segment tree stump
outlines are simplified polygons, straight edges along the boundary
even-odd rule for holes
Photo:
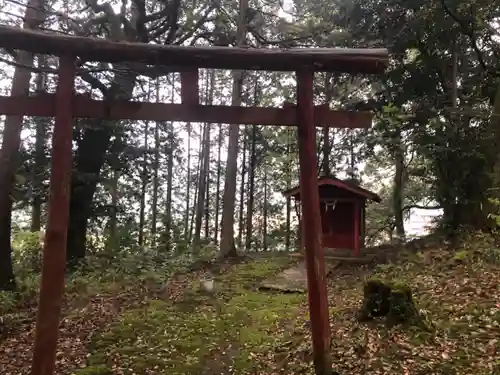
[[[367,280],[364,285],[364,297],[363,304],[357,315],[357,321],[362,322],[369,321],[376,317],[385,317],[389,325],[402,324],[417,324],[422,320],[418,311],[414,304],[412,297],[411,289],[407,285],[385,283],[379,280]]]

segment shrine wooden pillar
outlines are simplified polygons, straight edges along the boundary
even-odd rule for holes
[[[317,179],[316,132],[314,117],[313,90],[313,81],[314,73],[310,71],[297,71],[297,106],[299,158],[300,170],[300,192],[302,208],[302,238],[305,250],[305,260],[307,271],[308,296],[312,337],[314,361],[316,375],[328,375],[332,374],[330,355],[330,336],[325,268],[324,249],[321,244],[321,229],[320,206]]]
[[[353,233],[354,239],[353,237],[354,243],[354,256],[358,256],[359,255],[360,243],[360,217],[361,209],[359,201],[355,201],[354,204],[354,216],[353,225],[354,223]]]
[[[365,247],[366,227],[366,201],[363,201],[361,208],[361,225],[360,234],[361,238],[360,242],[360,246],[363,248]]]
[[[181,72],[181,99],[183,104],[198,105],[199,103],[199,73],[198,69],[193,69]]]
[[[54,374],[59,324],[65,283],[67,230],[69,217],[69,197],[72,163],[72,123],[73,119],[72,106],[73,92],[75,73],[75,57],[64,56],[59,58],[58,84],[56,93],[55,122],[52,143],[52,152],[49,197],[48,217],[43,250],[43,261],[39,301],[38,307],[31,375],[50,375]]]

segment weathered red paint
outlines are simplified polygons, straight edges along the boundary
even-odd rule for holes
[[[381,202],[381,198],[377,194],[363,188],[359,186],[347,182],[334,177],[326,177],[322,176],[317,181],[317,186],[320,190],[325,189],[324,193],[328,193],[328,187],[335,187],[341,190],[352,193],[357,196],[363,197],[377,202]],[[298,198],[300,197],[300,186],[297,186],[283,192],[284,195],[293,197]],[[363,122],[353,123],[351,128],[364,128],[365,126]],[[336,199],[343,197],[341,196],[335,195]],[[327,196],[323,194],[323,198]]]
[[[362,203],[361,212],[361,230],[360,228],[361,240],[360,247],[363,248],[365,247],[366,231],[366,202],[364,202]]]
[[[181,72],[181,99],[183,104],[195,105],[199,104],[199,69],[193,69],[193,70]]]
[[[42,54],[61,55],[71,53],[87,61],[121,62],[126,61],[157,65],[160,71],[166,72],[189,70],[194,68],[283,71],[291,71],[308,68],[318,72],[369,73],[382,73],[388,64],[389,58],[387,49],[317,48],[288,48],[284,49],[205,46],[188,46],[114,41],[102,38],[79,37],[61,34],[39,32],[4,26],[0,26],[0,46],[7,49],[20,49]]]
[[[75,59],[71,57],[60,57],[59,78],[56,96],[55,122],[52,145],[52,164],[50,180],[50,191],[48,217],[43,252],[43,262],[40,293],[37,317],[33,359],[31,375],[50,375],[54,374],[59,322],[64,291],[66,258],[66,244],[69,210],[69,192],[72,163],[72,115],[71,106],[67,103],[72,99],[75,74]]]
[[[359,255],[360,245],[360,240],[359,242],[360,236],[360,209],[361,211],[360,203],[359,201],[355,201],[354,203],[353,201],[354,209],[353,231],[354,251],[354,256],[358,256]]]
[[[320,208],[322,220],[323,247],[331,249],[354,249],[354,237],[353,233],[354,211],[354,206],[355,202],[352,200],[337,200],[334,207],[325,207],[325,202],[321,202],[321,192],[320,194]]]
[[[260,107],[246,107],[215,105],[176,104],[158,103],[147,103],[134,101],[114,100],[94,100],[84,95],[75,95],[72,101],[73,113],[74,117],[114,120],[122,119],[152,121],[183,121],[217,123],[259,125],[297,126],[297,113],[295,106],[284,108]],[[19,115],[49,117],[55,115],[55,95],[45,94],[34,97],[16,97],[0,96],[0,113],[8,115]],[[340,128],[349,128],[356,127],[369,128],[372,123],[372,114],[368,112],[360,112],[336,110],[332,110],[322,105],[314,107],[314,117],[316,126],[333,126]]]
[[[301,188],[303,241],[305,249],[305,258],[307,270],[308,294],[313,346],[313,352],[316,375],[328,375],[332,373],[329,350],[330,346],[330,336],[326,280],[325,276],[324,251],[321,241],[321,229],[319,198],[317,182],[316,130],[314,125],[313,80],[314,75],[312,71],[298,71],[297,76],[297,109],[299,121],[298,126],[298,138],[300,169],[300,184]]]
[[[317,189],[319,194],[322,229],[322,244],[324,248],[340,250],[351,250],[355,256],[364,245],[365,227],[365,217],[364,213],[366,201],[369,200],[380,202],[380,197],[376,194],[352,183],[348,181],[343,181],[333,177],[320,177],[317,181]],[[300,185],[282,193],[287,197],[294,197],[296,202],[301,200]],[[330,205],[335,204],[334,208]]]

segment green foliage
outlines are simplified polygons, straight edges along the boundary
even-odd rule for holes
[[[8,292],[0,291],[0,317],[11,312],[15,310],[15,308],[17,305],[17,301],[14,293]]]
[[[41,240],[42,236],[40,232],[33,232],[16,230],[13,234],[12,243],[13,250],[12,255],[13,268],[16,277],[17,289],[15,292],[0,292],[0,317],[6,314],[10,314],[16,309],[18,305],[35,298],[39,288],[40,277],[40,273],[42,265],[42,247]]]
[[[42,264],[42,245],[41,241],[43,234],[40,232],[18,231],[13,233],[12,243],[13,253],[12,255],[15,274],[22,278],[30,274],[40,272]]]
[[[497,247],[493,247],[495,248],[490,248],[483,251],[483,258],[486,262],[494,264],[500,264],[500,249]]]
[[[497,228],[499,225],[500,227],[500,198],[498,198],[490,197],[488,200],[491,205],[496,209],[491,211],[488,215],[488,217],[494,220],[495,220]]]
[[[453,261],[464,262],[471,264],[483,263],[496,264],[500,264],[500,243],[498,238],[498,234],[493,234],[485,232],[464,232],[460,238],[461,245],[454,255]]]
[[[216,259],[219,254],[219,250],[217,246],[211,245],[204,245],[200,250],[196,257],[201,260],[204,261],[212,261]]]
[[[167,257],[160,251],[151,250],[147,251],[137,251],[134,252],[125,251],[120,253],[99,252],[92,256],[87,257],[83,263],[72,273],[67,286],[68,291],[81,291],[82,287],[88,290],[96,289],[101,285],[112,285],[118,281],[123,284],[133,285],[137,283],[147,285],[162,285],[176,272],[181,271],[193,262],[193,257],[186,255]]]
[[[179,256],[167,256],[159,250],[140,251],[136,248],[129,251],[120,251],[115,249],[103,250],[90,255],[70,274],[66,282],[66,293],[74,293],[81,296],[94,294],[108,290],[116,291],[116,287],[123,289],[140,286],[145,288],[162,287],[174,273],[187,268],[195,259],[192,255],[186,254]],[[17,290],[13,292],[1,292],[0,297],[0,316],[10,313],[26,302],[32,303],[37,297],[40,285],[40,273],[35,270],[41,268],[41,253],[38,233],[24,232],[17,232],[13,239],[14,249],[13,263],[17,278]]]
[[[462,261],[466,260],[469,256],[469,252],[466,250],[462,250],[457,252],[456,252],[453,258],[456,261]]]

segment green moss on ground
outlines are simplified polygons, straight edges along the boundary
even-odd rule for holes
[[[92,343],[89,365],[94,366],[106,365],[122,371],[126,374],[141,373],[164,373],[180,375],[200,374],[208,367],[212,373],[223,373],[230,370],[236,374],[256,373],[270,365],[257,360],[288,340],[289,326],[294,324],[294,319],[299,315],[301,305],[305,302],[306,296],[301,294],[264,293],[252,290],[251,286],[257,281],[275,274],[291,263],[289,259],[280,257],[275,259],[259,259],[234,266],[227,272],[217,276],[217,297],[203,296],[193,280],[188,299],[194,305],[189,313],[176,304],[166,301],[153,301],[144,307],[127,312],[119,320],[95,337]]]
[[[456,252],[445,249],[434,248],[408,256],[404,260],[378,266],[373,269],[338,269],[332,278],[329,289],[330,304],[341,306],[331,324],[333,336],[332,355],[340,373],[361,373],[365,374],[394,373],[428,374],[432,373],[464,375],[475,373],[483,375],[500,373],[500,345],[497,337],[500,329],[500,284],[498,278],[500,267],[485,255],[493,253],[493,248],[470,241],[464,241],[464,248],[474,249],[474,257],[459,255],[458,259],[467,259],[461,262],[456,262]],[[372,278],[411,288],[420,314],[425,320],[425,326],[401,326],[389,327],[383,324],[359,324],[353,318],[363,299],[362,281]]]
[[[130,374],[217,375],[222,373],[271,375],[280,373],[313,375],[310,329],[306,294],[284,294],[258,291],[257,286],[266,278],[291,265],[293,261],[284,255],[272,258],[239,259],[239,264],[217,264],[208,270],[197,270],[187,275],[180,274],[173,287],[183,289],[174,293],[175,297],[163,301],[153,300],[152,290],[159,290],[183,267],[162,261],[151,264],[148,259],[128,264],[116,263],[123,271],[105,273],[106,267],[90,273],[92,280],[78,280],[74,275],[69,287],[69,303],[65,310],[60,335],[58,373],[82,375]],[[480,236],[462,240],[462,246],[454,251],[439,248],[439,240],[420,253],[408,251],[393,263],[377,266],[338,266],[329,278],[329,304],[332,339],[331,356],[339,374],[425,374],[488,375],[500,373],[500,279],[500,250],[496,246],[497,241],[483,241]],[[369,277],[389,281],[399,289],[411,288],[420,314],[433,323],[433,330],[426,330],[419,326],[388,326],[384,324],[358,323],[354,317],[363,299],[362,285]],[[0,367],[13,373],[30,361],[31,330],[27,329],[0,344]],[[200,278],[209,277],[209,273],[215,278],[215,294],[206,293],[200,286]],[[0,296],[0,300],[5,301],[5,311],[12,310],[10,297]],[[76,304],[74,298],[87,294],[84,304]],[[76,370],[86,358],[88,362],[85,369]],[[91,338],[90,348],[82,345]]]
[[[82,369],[77,370],[74,375],[112,375],[113,373],[109,367],[105,365],[94,365],[96,366],[91,365],[93,366],[88,366]]]

